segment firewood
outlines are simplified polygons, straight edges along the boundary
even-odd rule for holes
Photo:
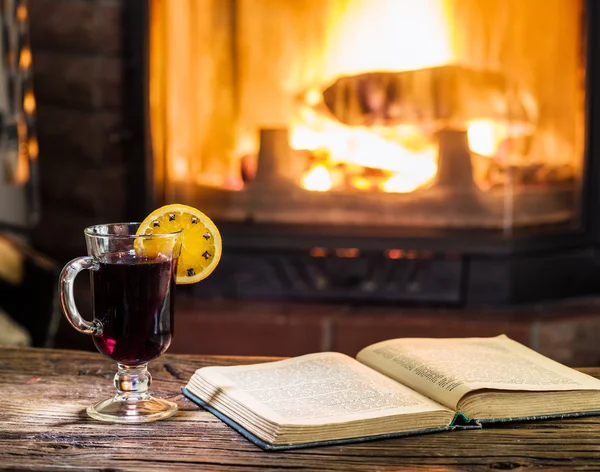
[[[445,65],[417,70],[398,72],[373,72],[339,78],[323,90],[323,99],[330,112],[343,123],[353,126],[394,125],[406,124],[441,129],[465,129],[468,120],[487,118],[504,121],[510,116],[512,120],[529,124],[535,120],[516,90],[511,90],[503,74],[495,72],[485,72],[454,65]]]

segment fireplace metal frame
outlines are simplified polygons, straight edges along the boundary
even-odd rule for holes
[[[217,222],[222,232],[225,248],[221,264],[212,276],[192,290],[202,296],[310,300],[333,300],[455,305],[503,304],[529,302],[600,293],[600,191],[596,182],[600,175],[600,90],[591,86],[600,82],[600,5],[593,0],[585,0],[584,33],[586,37],[586,138],[579,224],[516,231],[508,238],[495,231],[443,230],[404,228],[364,228],[352,226],[304,226],[300,225]],[[128,213],[131,219],[138,219],[156,206],[165,202],[164,184],[155,181],[152,170],[154,161],[149,143],[148,103],[147,97],[149,3],[149,1],[125,2],[123,21],[125,49],[124,117],[130,133],[128,183],[131,190],[128,200]]]

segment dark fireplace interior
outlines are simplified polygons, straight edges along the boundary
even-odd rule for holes
[[[600,9],[594,1],[554,0],[429,0],[416,3],[403,0],[194,0],[177,3],[167,0],[30,0],[28,4],[40,156],[40,221],[29,231],[33,247],[61,263],[85,252],[82,228],[98,222],[139,220],[160,204],[178,202],[196,206],[213,218],[223,232],[223,260],[211,277],[181,293],[180,336],[172,348],[181,352],[234,353],[290,355],[327,348],[351,353],[366,343],[395,335],[440,336],[486,335],[504,332],[568,363],[600,356],[583,341],[597,322],[593,296],[599,293],[600,202],[597,190],[599,153],[595,139],[600,103],[597,94]]]

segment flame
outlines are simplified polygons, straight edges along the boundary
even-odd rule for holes
[[[421,183],[419,180],[409,175],[400,174],[396,174],[388,179],[381,185],[381,189],[386,192],[395,193],[409,193],[415,190],[420,187]]]
[[[469,149],[473,152],[485,157],[497,157],[501,151],[502,145],[516,139],[526,136],[530,136],[534,134],[535,128],[532,123],[518,122],[510,122],[487,119],[471,120],[467,125],[467,136]]]
[[[324,69],[322,79],[327,82],[333,80],[341,75],[354,75],[370,71],[391,71],[414,70],[449,63],[454,58],[451,46],[448,16],[448,8],[445,0],[354,0],[341,5],[335,15],[336,19],[329,28],[327,45],[324,57]]]
[[[487,119],[475,120],[469,123],[467,129],[467,133],[468,143],[470,150],[483,156],[490,157],[496,154],[501,143],[508,134],[507,126],[499,122]]]
[[[323,100],[320,90],[340,76],[347,76],[373,71],[404,71],[444,64],[453,61],[446,0],[354,0],[339,7],[329,28],[320,82],[303,94],[303,104],[290,128],[290,147],[299,150],[319,151],[327,156],[327,161],[312,165],[302,178],[302,185],[306,190],[327,191],[337,184],[337,179],[332,179],[331,168],[336,165],[377,169],[382,175],[377,182],[364,175],[350,175],[340,181],[349,183],[351,188],[365,191],[377,188],[386,192],[411,192],[432,182],[437,172],[437,147],[429,142],[415,148],[407,144],[406,130],[399,127],[392,132],[384,127],[353,127],[343,124],[319,107]]]
[[[433,181],[437,171],[437,147],[430,143],[417,150],[409,149],[398,140],[384,136],[389,130],[381,128],[349,127],[325,115],[320,115],[308,109],[299,120],[293,124],[290,139],[290,146],[294,149],[301,149],[313,151],[325,150],[328,157],[327,163],[312,167],[303,177],[302,185],[306,190],[327,191],[332,188],[332,178],[326,165],[332,166],[342,164],[380,170],[394,174],[388,183],[379,186],[380,190],[388,192],[410,192]],[[362,176],[356,176],[351,181],[353,187],[359,190],[369,190],[373,185],[367,185]]]
[[[303,177],[302,182],[303,187],[308,190],[325,192],[331,189],[332,185],[331,177],[328,169],[323,165],[316,165]]]

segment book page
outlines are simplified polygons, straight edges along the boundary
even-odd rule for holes
[[[200,377],[203,381],[215,387],[214,398],[226,390],[227,396],[245,407],[279,424],[325,424],[417,412],[448,411],[444,407],[379,373],[361,364],[351,357],[337,353],[317,353],[280,361],[245,366],[223,367],[207,367],[198,370],[189,383],[194,387],[195,378]],[[209,403],[216,400],[212,398],[202,398]]]
[[[503,335],[498,337],[488,338],[438,339],[416,338],[395,339],[375,344],[364,349],[356,356],[359,361],[451,408],[456,409],[459,401],[468,392],[479,389],[493,389],[539,391],[600,389],[600,381],[554,361]]]

